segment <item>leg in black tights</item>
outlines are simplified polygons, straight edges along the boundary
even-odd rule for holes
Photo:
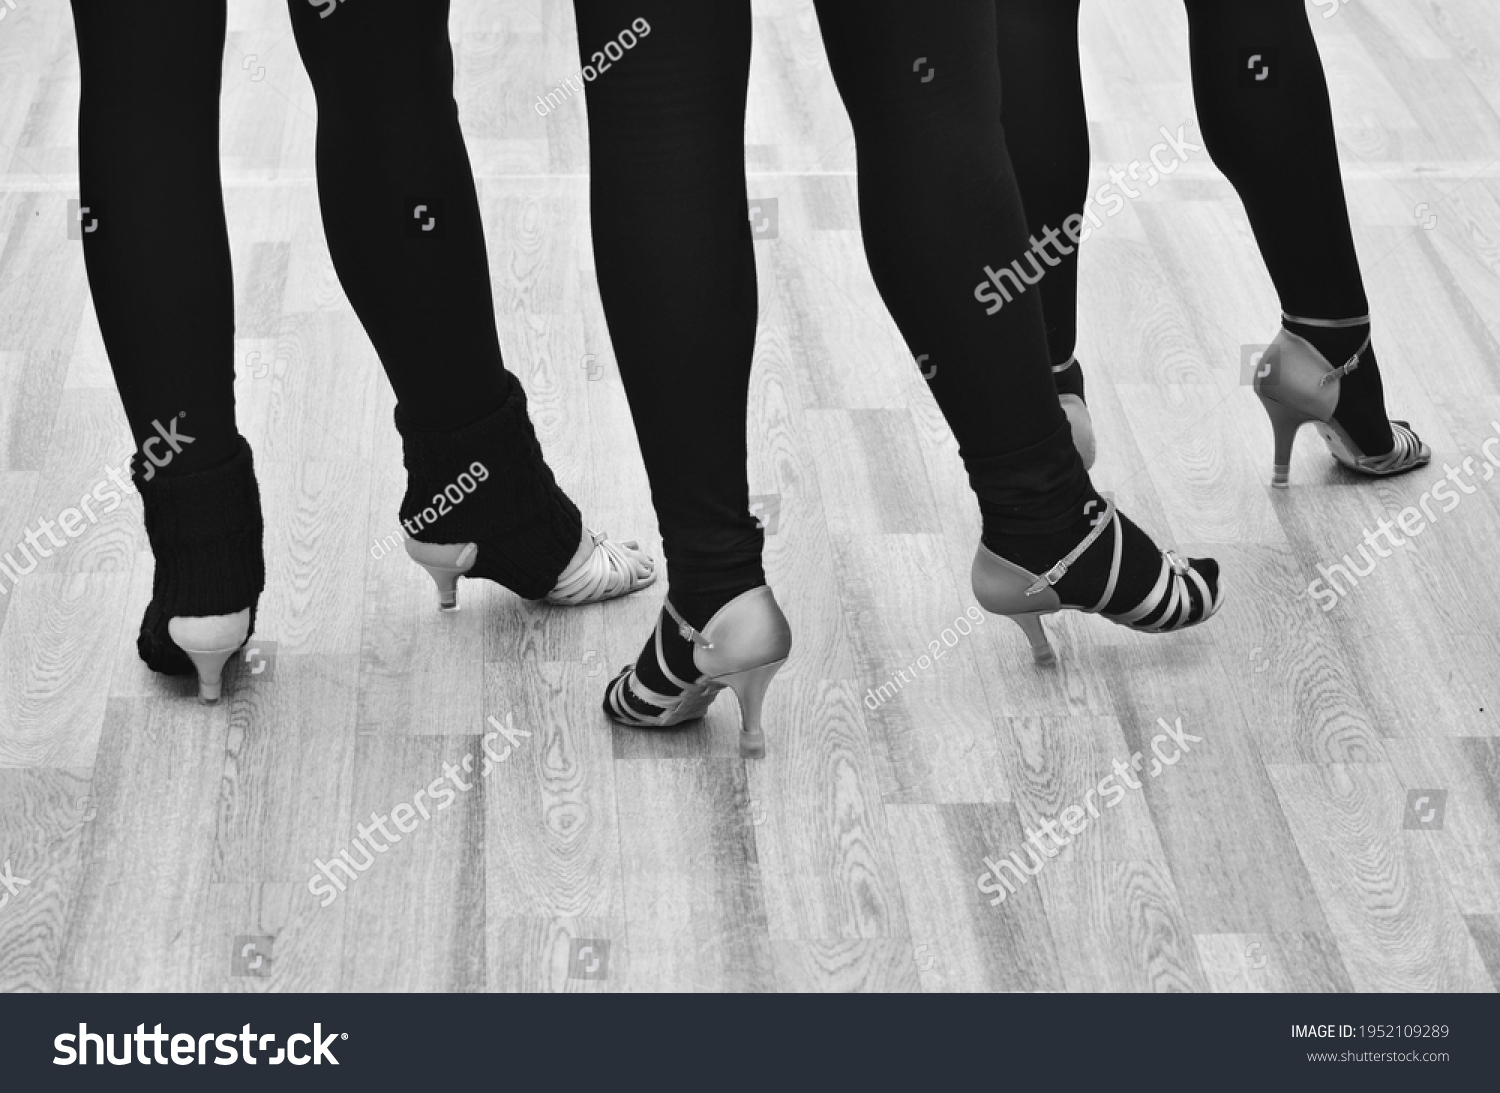
[[[224,2],[168,0],[145,10],[104,0],[73,0],[81,79],[79,122],[80,203],[87,208],[84,256],[99,326],[137,448],[159,432],[153,422],[163,423],[192,438],[153,478],[198,473],[229,461],[237,448],[233,388],[233,289],[218,157],[218,98],[226,16]]]
[[[1366,315],[1368,309],[1349,224],[1324,73],[1302,0],[1187,0],[1195,101],[1208,152],[1240,194],[1286,314],[1333,321]],[[1077,51],[1079,0],[996,0],[1000,33],[998,41],[1005,93],[1004,116],[1033,235],[1061,224],[1084,207],[1088,171],[1088,137]],[[1368,455],[1389,451],[1392,444],[1374,352],[1365,352],[1359,369],[1343,378],[1337,417]],[[1039,286],[1048,319],[1054,363],[1069,359],[1076,334],[1076,252]],[[1287,323],[1290,330],[1307,338],[1335,364],[1342,364],[1363,342],[1369,326],[1332,330]],[[1278,70],[1275,86],[1245,86],[1240,77],[1250,49],[1276,54]]]
[[[757,315],[756,265],[748,224],[743,137],[751,42],[750,7],[742,2],[684,4],[653,0],[627,6],[607,0],[574,0],[582,63],[640,17],[651,30],[626,57],[588,85],[592,240],[603,309],[651,487],[668,569],[671,605],[700,630],[725,603],[766,582],[761,559],[764,532],[749,511],[746,434],[747,403]],[[680,678],[695,679],[692,648],[664,621],[668,667]],[[657,662],[649,639],[639,661],[642,681],[657,693],[676,693]]]
[[[1240,194],[1286,315],[1325,320],[1344,320],[1368,315],[1369,310],[1352,236],[1340,170],[1326,78],[1303,0],[1187,0],[1194,95],[1207,150]],[[1382,384],[1372,348],[1363,354],[1359,368],[1342,379],[1336,416],[1367,455],[1389,452],[1394,443],[1384,407]],[[1326,329],[1288,322],[1288,328],[1312,342],[1336,366],[1358,351],[1370,331],[1368,323],[1354,328]],[[1244,86],[1241,76],[1248,49],[1279,53],[1280,73],[1273,87]]]
[[[581,548],[582,524],[577,508],[555,482],[535,436],[521,383],[505,369],[497,335],[479,201],[455,103],[447,0],[360,0],[323,19],[319,8],[289,0],[294,32],[318,101],[317,165],[320,201],[329,248],[341,282],[379,356],[398,399],[397,422],[403,438],[410,485],[400,513],[416,540],[430,543],[481,542],[479,563],[468,575],[489,577],[532,599],[546,594]],[[419,514],[476,459],[492,472],[466,504],[428,524]]]
[[[136,642],[139,654],[153,671],[185,675],[195,669],[167,631],[172,617],[228,618],[248,609],[251,629],[264,578],[261,507],[250,449],[236,429],[233,392],[233,289],[218,160],[218,94],[226,15],[224,4],[192,0],[165,0],[148,11],[106,0],[72,0],[80,62],[79,161],[84,257],[101,332],[138,451],[132,462],[155,562],[152,595]]]
[[[466,425],[495,410],[520,384],[504,367],[494,318],[488,262],[478,197],[453,95],[453,61],[448,32],[449,2],[433,0],[416,5],[388,0],[363,0],[340,7],[330,19],[302,0],[290,0],[289,7],[299,50],[319,104],[316,161],[321,208],[328,245],[344,289],[372,341],[403,409],[421,426],[447,428]],[[439,222],[429,234],[419,229],[431,216],[413,216],[416,204],[426,204]]]
[[[750,28],[748,4],[676,5],[659,2],[639,8],[655,29],[629,56],[588,87],[594,240],[601,296],[651,481],[665,543],[674,604],[694,628],[750,583],[760,584],[759,535],[746,513],[745,420],[755,312],[753,255],[747,227],[742,143]],[[886,0],[851,6],[817,4],[831,66],[854,125],[859,153],[859,197],[866,247],[876,284],[912,349],[939,363],[930,386],[954,432],[983,513],[986,543],[1020,565],[1046,570],[1089,532],[1088,501],[1097,499],[1075,448],[1051,376],[1040,303],[1024,293],[992,315],[975,295],[988,263],[1024,244],[1026,228],[999,121],[999,76],[991,0],[942,5],[941,12]],[[1125,565],[1110,610],[1140,601],[1161,567],[1143,533],[1126,521]],[[584,61],[627,24],[624,4],[575,0]],[[1056,587],[1066,602],[1093,604],[1106,586],[1108,547],[1089,553]],[[663,643],[671,670],[693,680],[691,647],[675,638]],[[636,668],[649,689],[669,694],[649,642]],[[911,72],[915,55],[931,57],[939,76],[925,84]]]
[[[733,596],[766,582],[760,559],[764,534],[748,510],[746,411],[757,314],[756,265],[748,225],[743,136],[751,41],[750,6],[742,1],[686,4],[652,0],[631,6],[605,0],[576,0],[578,35],[584,63],[639,15],[652,29],[628,55],[588,85],[592,237],[603,308],[639,440],[661,529],[674,605],[697,627]]]
[[[223,0],[165,0],[144,14],[109,0],[73,0],[81,73],[79,143],[81,204],[89,209],[84,254],[100,326],[132,432],[147,454],[159,433],[176,439],[171,460],[156,468],[136,459],[156,565],[154,594],[142,630],[141,655],[158,671],[191,669],[165,632],[170,616],[227,614],[253,604],[263,587],[260,508],[248,447],[235,429],[233,389],[233,291],[218,158],[218,94],[226,18]],[[501,363],[476,196],[454,104],[446,3],[399,5],[392,0],[363,0],[325,21],[307,3],[289,5],[320,101],[318,167],[330,245],[345,289],[374,341],[397,395],[412,482],[402,516],[410,518],[479,457],[490,470],[483,496],[418,533],[425,539],[490,540],[471,575],[492,577],[526,595],[544,596],[586,544],[577,510],[551,477],[526,414],[524,392]],[[409,197],[443,218],[440,233],[406,235]]]
[[[851,6],[832,0],[814,0],[830,65],[854,128],[858,151],[860,215],[865,247],[877,288],[914,354],[924,346],[939,365],[928,384],[956,438],[984,519],[984,545],[1034,574],[1047,570],[1091,531],[1099,499],[1083,466],[1053,383],[1041,299],[1023,291],[996,311],[979,302],[987,267],[999,257],[1020,254],[1028,248],[1027,225],[1000,115],[1000,81],[993,0],[965,0],[929,10],[895,0]],[[1062,601],[1117,614],[1143,602],[1161,572],[1161,558],[1147,535],[1123,515],[1122,567],[1112,590],[1106,590],[1114,537],[1111,531],[1054,584]],[[936,76],[924,83],[912,72],[913,56],[926,56]],[[1218,566],[1207,559],[1197,564],[1213,586]],[[1168,611],[1165,600],[1143,620],[1149,625]],[[1193,590],[1195,618],[1205,605]]]
[[[1007,143],[1025,208],[1029,240],[1042,241],[1048,229],[1061,232],[1069,216],[1079,213],[1087,201],[1090,165],[1090,142],[1083,91],[1078,30],[1080,0],[997,0],[998,48],[1002,87],[1002,117]],[[1045,313],[1050,359],[1054,369],[1075,362],[1055,376],[1059,392],[1083,395],[1083,370],[1075,363],[1077,326],[1078,254],[1065,240],[1063,246],[1051,248],[1057,264],[1036,287]]]

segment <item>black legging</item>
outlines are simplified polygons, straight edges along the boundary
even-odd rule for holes
[[[1320,319],[1346,319],[1366,315],[1368,308],[1354,246],[1340,173],[1326,80],[1303,0],[1187,0],[1194,99],[1207,151],[1239,193],[1285,312]],[[1058,230],[1086,204],[1089,181],[1089,136],[1083,100],[1078,41],[1079,0],[996,0],[1004,121],[1032,235],[1040,239],[1048,227]],[[1048,273],[1039,286],[1046,314],[1052,362],[1059,365],[1072,357],[1077,339],[1077,251]],[[1274,70],[1263,84],[1245,83],[1249,60],[1256,51],[1264,55],[1252,76],[1274,58]]]
[[[79,140],[81,205],[88,207],[84,253],[98,321],[137,445],[184,412],[176,431],[194,438],[160,473],[171,477],[219,464],[235,453],[233,286],[219,167],[218,100],[226,23],[225,0],[160,0],[146,7],[109,0],[73,0],[81,73]],[[476,421],[520,388],[502,363],[495,327],[481,216],[453,98],[447,0],[359,0],[339,6],[327,20],[304,0],[289,0],[297,40],[318,97],[317,177],[328,243],[341,283],[374,344],[404,412],[424,428],[454,428]],[[418,202],[440,218],[432,233],[408,232]]]
[[[743,132],[751,37],[750,3],[575,0],[583,63],[641,15],[652,32],[588,86],[593,241],[601,298],[656,504],[674,596],[744,588],[760,582],[762,534],[748,511],[745,422],[756,315],[755,259],[747,219]],[[817,11],[829,59],[855,131],[859,163],[859,202],[866,250],[877,287],[914,355],[927,355],[930,387],[953,431],[990,529],[1055,532],[1075,521],[1079,498],[1091,490],[1053,386],[1040,307],[1033,292],[990,315],[974,294],[989,265],[1025,246],[1026,226],[1000,123],[993,0],[921,5],[895,0],[819,1]],[[913,62],[923,55],[936,74],[925,82]]]

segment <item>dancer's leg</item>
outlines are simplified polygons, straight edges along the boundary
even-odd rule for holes
[[[342,284],[376,349],[398,399],[396,418],[404,443],[410,485],[400,515],[415,540],[429,544],[477,542],[479,558],[466,575],[492,578],[530,599],[544,596],[591,553],[630,585],[650,567],[634,548],[614,554],[584,536],[579,511],[553,477],[540,449],[520,382],[504,367],[498,339],[478,196],[454,98],[447,0],[359,0],[322,17],[324,9],[290,0],[296,38],[319,102],[317,161],[320,200],[329,247]],[[440,516],[433,500],[479,462],[487,472],[465,503]],[[597,592],[626,587],[606,580]]]
[[[871,0],[856,6],[819,0],[817,10],[833,74],[853,123],[858,148],[860,213],[867,255],[878,288],[914,354],[925,351],[936,368],[929,384],[955,435],[984,517],[984,542],[998,555],[1040,574],[1088,535],[1101,507],[1072,440],[1052,379],[1040,297],[1029,289],[1044,277],[1045,261],[1029,254],[1014,267],[1019,276],[994,282],[986,268],[1028,251],[1027,228],[1001,122],[995,15],[993,0],[975,0],[925,7],[892,0]],[[1143,601],[1162,573],[1161,558],[1144,533],[1122,518],[1123,566],[1112,582],[1109,547],[1088,550],[1054,585],[1062,601],[1118,614]],[[913,72],[912,55],[925,56],[936,75],[928,81]],[[1215,566],[1202,563],[1212,585]],[[1167,608],[1146,615],[1148,625]]]
[[[79,164],[84,258],[103,340],[137,447],[166,432],[192,437],[169,446],[159,440],[150,451],[171,460],[160,468],[138,455],[138,470],[151,469],[152,478],[189,474],[227,462],[237,451],[233,387],[233,288],[218,157],[218,99],[226,17],[224,0],[167,0],[148,9],[104,0],[72,0],[80,61]]]
[[[746,427],[748,392],[757,313],[755,259],[747,218],[743,141],[751,36],[748,0],[692,4],[653,0],[626,5],[602,0],[575,0],[582,63],[608,66],[588,86],[593,245],[601,298],[621,376],[629,400],[662,534],[671,589],[655,635],[648,639],[633,669],[623,673],[607,688],[605,711],[632,724],[682,716],[673,701],[703,673],[673,611],[690,627],[702,630],[726,605],[766,582],[761,560],[764,533],[748,510]],[[639,42],[611,65],[603,46],[633,26]]]
[[[1070,217],[1080,214],[1087,200],[1090,165],[1090,144],[1082,81],[1078,31],[1080,0],[997,0],[996,8],[1002,91],[1002,118],[1007,143],[1026,215],[1029,240],[1044,241],[1047,231],[1063,232]],[[1077,333],[1078,249],[1065,238],[1047,250],[1047,261],[1056,261],[1037,288],[1043,305],[1051,363],[1055,369],[1072,364],[1054,375],[1060,392],[1083,395],[1083,377],[1075,359]]]
[[[1194,95],[1207,151],[1240,194],[1286,315],[1324,320],[1345,320],[1368,315],[1369,308],[1356,255],[1341,176],[1325,73],[1302,0],[1187,0]],[[1379,371],[1372,348],[1361,357],[1359,368],[1342,378],[1336,417],[1368,455],[1390,452],[1394,442],[1385,411]],[[1312,342],[1335,366],[1344,363],[1369,336],[1369,323],[1336,330],[1287,322],[1288,329]],[[1263,82],[1244,79],[1251,51],[1263,54],[1256,71],[1271,70]]]
[[[743,131],[750,51],[750,8],[745,0],[681,5],[655,0],[628,5],[600,0],[576,0],[580,49],[584,63],[639,16],[652,28],[632,50],[588,86],[593,246],[601,297],[620,374],[630,403],[662,533],[673,602],[697,626],[732,596],[765,582],[761,562],[763,533],[748,510],[745,419],[757,313],[755,259],[746,214]]]
[[[79,171],[85,263],[101,332],[138,450],[132,465],[155,561],[152,599],[144,615],[137,646],[142,659],[155,671],[184,675],[195,669],[168,629],[172,619],[193,619],[204,648],[237,645],[253,630],[254,608],[264,585],[260,500],[249,447],[236,430],[233,393],[233,291],[218,161],[218,94],[226,18],[223,0],[165,0],[148,8],[102,0],[72,0],[80,61]],[[203,696],[216,698],[220,657],[203,675]]]

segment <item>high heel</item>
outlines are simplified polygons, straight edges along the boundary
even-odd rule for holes
[[[1201,624],[1218,612],[1224,601],[1224,588],[1216,573],[1211,574],[1212,583],[1188,560],[1169,550],[1161,550],[1161,570],[1153,587],[1135,607],[1123,612],[1107,613],[1103,609],[1110,602],[1119,583],[1124,545],[1124,531],[1112,496],[1104,494],[1105,506],[1087,537],[1044,574],[1036,574],[996,554],[980,543],[971,569],[971,586],[981,608],[1015,622],[1027,636],[1036,666],[1049,667],[1057,664],[1057,655],[1043,627],[1042,617],[1068,609],[1098,614],[1112,622],[1140,632],[1159,633],[1181,630]],[[1104,591],[1095,606],[1088,608],[1063,603],[1054,587],[1108,528],[1114,531],[1113,559]],[[1192,591],[1198,592],[1196,608]]]
[[[1366,455],[1333,415],[1339,401],[1341,378],[1357,369],[1371,342],[1369,336],[1350,359],[1337,368],[1309,341],[1283,327],[1266,351],[1253,381],[1254,390],[1271,420],[1275,446],[1272,487],[1283,489],[1289,486],[1289,468],[1296,435],[1301,426],[1312,422],[1337,462],[1355,472],[1373,476],[1395,476],[1426,465],[1432,456],[1429,448],[1405,421],[1390,421],[1394,444],[1391,452],[1375,456]],[[1369,324],[1369,316],[1346,320],[1316,320],[1287,315],[1284,320],[1312,327],[1345,328]]]
[[[515,385],[500,405],[476,421],[456,429],[437,429],[413,421],[402,405],[394,413],[409,481],[400,509],[407,554],[426,570],[438,589],[439,607],[446,611],[457,610],[459,578],[493,580],[523,598],[565,606],[589,604],[638,591],[655,581],[654,561],[632,541],[618,543],[584,528],[576,505],[558,485],[544,457],[529,416],[524,391]]]
[[[426,571],[437,587],[440,611],[458,611],[457,581],[473,567],[478,555],[478,544],[427,544],[408,538],[405,542],[405,548],[409,557]]]
[[[662,695],[641,684],[634,664],[625,666],[606,688],[604,711],[615,721],[636,728],[668,728],[704,716],[716,697],[727,686],[735,692],[741,711],[740,754],[747,758],[763,757],[765,748],[762,714],[765,691],[790,654],[791,630],[769,587],[762,585],[737,596],[712,616],[701,632],[686,622],[668,600],[664,606],[682,638],[693,643],[693,662],[699,673],[697,680],[682,680],[669,669],[663,645],[663,617],[659,615],[654,634],[656,661],[667,681],[681,689],[677,695]],[[658,709],[656,714],[644,715],[631,705]]]
[[[742,722],[740,738],[740,755],[745,758],[762,758],[765,753],[765,742],[761,719],[764,697],[775,675],[784,664],[786,657],[756,668],[719,677],[714,681],[732,688],[740,705]]]
[[[169,620],[167,629],[171,638],[192,663],[198,677],[200,702],[206,705],[217,705],[222,695],[222,673],[225,664],[249,639],[252,611],[244,609],[233,614],[213,616],[177,616]]]
[[[1275,400],[1257,389],[1256,393],[1270,419],[1273,431],[1274,456],[1272,486],[1281,489],[1288,488],[1290,463],[1296,435],[1302,425],[1317,419],[1309,414]]]
[[[636,540],[615,543],[604,533],[596,533],[584,528],[585,543],[591,542],[589,551],[576,563],[567,568],[544,599],[547,603],[558,606],[578,606],[600,602],[635,592],[653,583],[656,578],[654,563],[650,556],[641,551]],[[458,611],[457,584],[477,563],[479,555],[478,543],[430,544],[408,539],[404,543],[408,555],[427,572],[437,587],[440,611]]]
[[[1040,667],[1051,667],[1057,665],[1058,659],[1055,650],[1051,644],[1042,621],[1044,615],[1053,612],[1039,611],[1004,615],[1022,629],[1030,645],[1035,664]]]
[[[212,705],[221,699],[223,666],[254,630],[257,600],[264,588],[263,521],[252,453],[243,437],[235,436],[235,453],[222,464],[176,476],[154,474],[147,479],[139,464],[133,468],[155,564],[151,597],[144,614],[136,644],[138,654],[150,670],[167,675],[198,675],[200,701]]]

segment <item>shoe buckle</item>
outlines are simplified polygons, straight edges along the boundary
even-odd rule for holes
[[[701,633],[684,621],[678,628],[678,632],[682,639],[697,645],[705,649],[714,649],[714,643],[705,638]]]
[[[1066,561],[1060,561],[1039,577],[1036,583],[1026,589],[1025,595],[1029,596],[1037,594],[1057,584],[1069,570],[1069,566]]]

